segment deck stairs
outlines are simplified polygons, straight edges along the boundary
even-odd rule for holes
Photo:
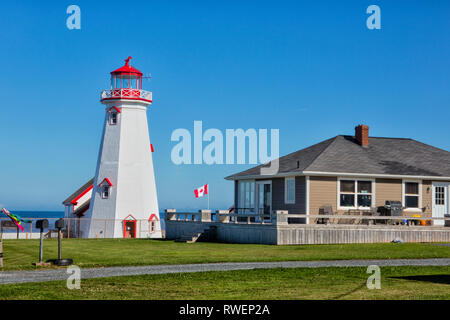
[[[215,226],[211,226],[199,232],[193,232],[188,234],[184,234],[180,237],[175,240],[175,242],[192,243],[199,241],[214,241],[216,238],[216,228]]]

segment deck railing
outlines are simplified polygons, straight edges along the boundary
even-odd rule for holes
[[[419,225],[421,221],[425,221],[427,226],[431,226],[429,222],[440,221],[444,221],[445,226],[450,226],[450,217],[422,217],[400,216],[382,216],[341,214],[337,215],[309,214],[291,214],[283,210],[272,211],[272,214],[240,213],[231,213],[227,210],[218,210],[214,213],[209,210],[200,210],[197,212],[178,212],[174,209],[167,209],[165,212],[165,220],[170,221],[201,222],[236,223],[237,224],[271,224],[276,225],[299,224],[306,225],[304,224],[314,225],[318,224],[345,225],[380,225],[380,223],[388,225],[399,224],[404,224],[408,226]],[[211,218],[215,215],[215,219]]]
[[[239,213],[231,213],[227,210],[217,210],[215,213],[210,210],[200,210],[197,212],[178,212],[174,209],[166,209],[165,212],[165,219],[168,221],[178,221],[201,222],[210,222],[233,223],[250,223],[267,224],[271,224],[273,215],[269,214]]]

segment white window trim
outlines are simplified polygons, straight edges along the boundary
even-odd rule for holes
[[[296,178],[294,177],[285,177],[284,182],[284,200],[285,204],[295,204],[296,199],[295,195],[296,187]],[[288,180],[294,180],[294,195],[293,200],[288,200],[287,197],[288,193],[287,192],[287,186]]]
[[[367,211],[371,210],[371,207],[375,207],[376,201],[376,181],[374,178],[352,177],[338,177],[337,182],[337,206],[338,210],[367,210]],[[340,192],[341,194],[340,187],[340,181],[343,180],[348,180],[355,181],[355,206],[351,207],[344,207],[340,206]],[[371,206],[369,207],[360,207],[356,206],[358,195],[357,190],[357,182],[358,180],[363,181],[369,181],[371,182],[372,190],[371,197],[372,195]]]
[[[241,196],[240,187],[240,183],[243,182],[249,182],[254,184],[254,188],[253,203],[253,210],[255,211],[257,206],[256,202],[257,198],[256,191],[256,180],[252,179],[244,179],[242,180],[238,180],[238,185],[237,189],[238,194],[237,213],[239,213],[239,209],[242,201]]]
[[[306,214],[309,216],[310,212],[310,177],[308,176],[305,177],[306,181]],[[309,217],[306,220],[306,224],[309,224]]]
[[[402,206],[406,209],[403,209],[404,211],[409,212],[422,212],[422,188],[423,188],[422,184],[422,180],[402,179]],[[416,183],[418,183],[419,194],[418,195],[419,199],[418,200],[418,208],[405,208],[405,195],[406,197],[405,190],[405,185],[407,182]]]
[[[258,182],[260,185],[269,184],[270,186],[270,212],[272,212],[273,204],[273,189],[272,180],[255,180],[255,200],[254,204],[255,208],[255,213],[258,213],[259,207],[259,190],[256,189],[258,189],[257,186]]]

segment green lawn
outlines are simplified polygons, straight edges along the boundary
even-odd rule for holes
[[[174,264],[224,262],[234,262],[308,260],[370,259],[421,258],[450,258],[450,247],[431,244],[417,244],[409,243],[395,244],[391,243],[379,244],[312,245],[278,246],[270,245],[235,244],[215,243],[197,243],[189,244],[163,240],[131,239],[63,239],[63,258],[73,258],[75,264],[81,267],[88,267],[137,265]],[[33,269],[32,263],[38,261],[39,240],[3,240],[4,256],[4,266],[1,270]],[[57,239],[46,239],[44,243],[44,260],[57,257]]]
[[[0,299],[189,299],[317,299],[450,299],[450,267],[381,267],[381,290],[369,290],[366,286],[367,277],[366,268],[354,267],[355,268],[277,269],[255,270],[159,275],[133,276],[81,280],[81,290],[67,290],[65,281],[11,285],[0,285]]]

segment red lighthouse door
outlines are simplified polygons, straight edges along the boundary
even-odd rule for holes
[[[136,238],[136,221],[132,220],[128,220],[124,221],[124,238]]]

